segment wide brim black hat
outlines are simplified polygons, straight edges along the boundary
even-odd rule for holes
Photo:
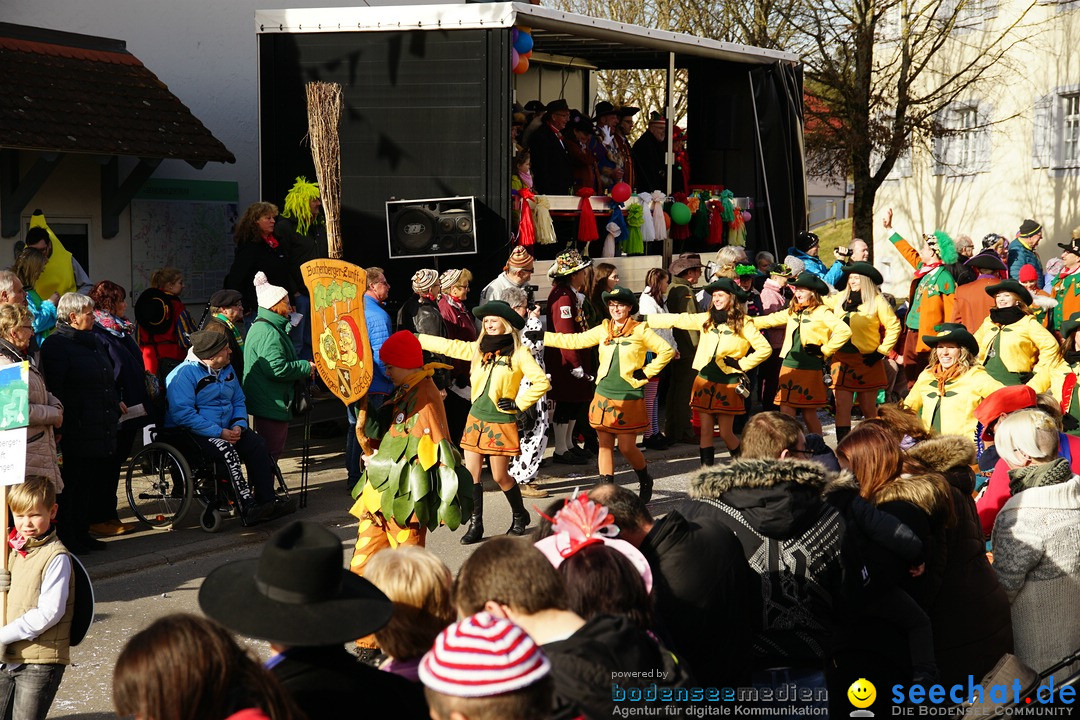
[[[171,328],[173,321],[171,309],[171,296],[156,288],[148,288],[140,294],[134,305],[134,315],[139,325],[152,334],[163,333]]]
[[[936,335],[923,335],[922,340],[928,347],[933,347],[942,342],[954,343],[969,350],[972,354],[977,356],[979,352],[978,344],[973,335],[963,325],[950,323],[935,326]]]
[[[1060,332],[1062,337],[1067,337],[1080,327],[1080,312],[1076,312],[1063,321],[1061,325]]]
[[[1006,279],[994,284],[986,286],[985,291],[989,296],[993,297],[1000,292],[1011,292],[1019,296],[1022,302],[1030,306],[1033,301],[1032,295],[1018,280]]]
[[[1008,269],[997,253],[991,249],[980,252],[964,262],[965,265],[1000,272],[1004,272]]]
[[[602,301],[606,304],[613,301],[629,306],[631,309],[631,314],[637,314],[639,306],[639,300],[637,295],[627,288],[620,286],[616,286],[613,290],[602,292]]]
[[[481,319],[488,316],[498,316],[510,322],[511,326],[518,330],[522,330],[526,324],[526,320],[514,310],[507,302],[500,300],[492,300],[473,309],[473,313],[476,318]]]
[[[829,287],[821,278],[814,274],[804,270],[795,280],[790,283],[793,287],[801,287],[809,289],[823,296],[828,295],[830,291]]]
[[[306,647],[341,644],[370,634],[384,627],[393,613],[392,602],[369,581],[343,568],[341,541],[327,529],[308,520],[291,523],[271,536],[259,558],[230,562],[212,571],[204,581],[198,595],[199,605],[205,614],[238,634],[283,645]]]
[[[640,108],[635,107],[631,106],[624,106],[617,109],[617,114],[620,119],[627,117],[632,117],[640,112]]]
[[[609,101],[601,101],[595,106],[594,113],[594,118],[599,118],[605,115],[611,115],[616,114],[616,109]]]
[[[744,302],[749,299],[751,293],[744,291],[732,278],[724,277],[715,280],[705,286],[704,293],[708,296],[717,291],[723,291],[732,295],[740,302]]]
[[[550,102],[545,107],[546,113],[553,113],[563,111],[569,111],[570,109],[566,99],[559,98]]]
[[[1057,243],[1058,247],[1067,252],[1080,256],[1080,240],[1073,239],[1070,243]]]
[[[836,287],[841,287],[847,283],[848,277],[852,274],[860,275],[868,278],[876,285],[880,286],[883,282],[883,276],[874,266],[869,263],[860,261],[852,263],[843,267]]]

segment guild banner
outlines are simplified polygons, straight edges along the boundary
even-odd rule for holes
[[[327,388],[347,404],[353,403],[366,395],[372,379],[373,371],[371,351],[364,313],[364,296],[367,286],[366,273],[361,267],[340,260],[318,259],[302,264],[301,271],[304,283],[308,289],[311,302],[310,325],[315,366]]]

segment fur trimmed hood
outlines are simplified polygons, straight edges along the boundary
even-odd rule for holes
[[[932,472],[924,474],[902,475],[883,486],[870,500],[876,505],[897,501],[907,502],[920,508],[932,518],[939,518],[950,524],[954,517],[951,487],[942,475]]]
[[[731,489],[756,489],[769,488],[785,483],[806,486],[821,492],[833,478],[833,474],[816,462],[800,460],[751,459],[737,461],[729,465],[703,468],[692,481],[689,491],[690,497],[697,499],[718,499]]]
[[[976,462],[976,449],[973,441],[962,436],[956,435],[943,435],[917,443],[907,451],[908,456],[918,461],[929,469],[939,473],[943,473],[958,466],[970,466]]]

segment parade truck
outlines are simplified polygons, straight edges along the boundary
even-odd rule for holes
[[[399,291],[416,269],[468,267],[478,279],[474,292],[501,270],[519,229],[511,183],[513,148],[511,129],[514,102],[565,100],[589,115],[598,101],[628,102],[598,95],[598,71],[655,69],[666,78],[666,106],[640,109],[672,118],[675,78],[685,77],[686,113],[675,121],[687,127],[691,188],[728,189],[745,224],[743,239],[749,251],[768,250],[780,257],[806,223],[806,191],[802,134],[802,69],[797,55],[579,15],[537,5],[510,2],[257,11],[261,198],[282,198],[300,175],[313,176],[305,86],[314,81],[339,83],[342,89],[340,217],[344,259],[363,267],[382,266]],[[545,262],[573,241],[573,222],[559,222],[577,213],[578,197],[549,197],[559,241],[532,247],[541,283]],[[673,252],[718,249],[669,240],[651,245],[652,256],[619,259],[624,282],[639,288],[649,267],[667,264]],[[590,199],[602,227],[611,199],[599,196]],[[526,64],[519,51],[522,32],[530,37]],[[667,159],[669,184],[673,159],[669,121]]]

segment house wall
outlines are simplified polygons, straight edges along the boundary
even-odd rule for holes
[[[982,237],[991,231],[1012,239],[1024,218],[1033,218],[1044,225],[1044,238],[1038,250],[1044,261],[1060,252],[1057,243],[1068,242],[1072,229],[1080,224],[1080,161],[1062,164],[1064,120],[1060,96],[1050,103],[1039,102],[1056,91],[1080,93],[1080,59],[1072,41],[1080,30],[1080,5],[1073,3],[1043,2],[1035,5],[1025,21],[1037,36],[1013,49],[1008,58],[1004,79],[957,98],[959,103],[975,105],[990,125],[974,143],[975,161],[956,168],[957,152],[944,159],[953,167],[940,167],[930,148],[914,147],[910,161],[899,163],[900,170],[880,188],[875,201],[876,219],[888,208],[895,210],[894,229],[907,238],[942,229],[954,235],[967,234],[974,239],[977,250]],[[887,276],[894,275],[892,288],[905,290],[911,271],[887,241],[888,234],[876,225],[875,263]],[[1008,16],[1008,3],[1004,3],[988,27],[990,31]],[[947,155],[939,142],[938,156]],[[971,33],[961,39],[971,43]],[[958,135],[945,143],[962,140]]]

